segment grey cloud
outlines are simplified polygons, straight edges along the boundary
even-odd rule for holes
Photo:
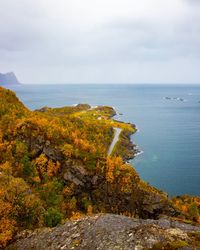
[[[41,10],[41,8],[37,8],[37,1],[31,1],[21,0],[17,1],[13,0],[1,0],[0,7],[0,14],[1,18],[0,27],[0,50],[15,51],[24,50],[28,47],[34,46],[38,42],[39,42],[44,34],[42,29],[44,20],[45,20],[44,14]]]
[[[200,37],[198,32],[199,28],[198,22],[196,22],[196,26],[193,26],[193,32],[191,28],[192,23],[185,22],[181,22],[172,26],[170,28],[165,25],[152,22],[148,22],[136,20],[121,21],[113,23],[94,31],[89,40],[91,44],[90,48],[92,48],[92,44],[98,47],[98,52],[94,51],[96,60],[98,57],[100,61],[107,60],[113,61],[117,60],[126,61],[145,61],[172,60],[175,58],[180,58],[193,55],[195,57],[200,57],[199,48]]]
[[[185,0],[185,2],[189,5],[191,5],[200,6],[200,1],[198,0]]]
[[[144,75],[148,76],[150,81],[166,78],[166,67],[172,71],[172,75],[167,81],[184,80],[188,78],[183,74],[183,69],[193,65],[190,69],[190,74],[191,81],[197,81],[200,77],[197,69],[200,64],[200,18],[199,11],[194,8],[190,8],[187,13],[179,18],[172,20],[159,17],[152,18],[146,15],[136,16],[128,15],[127,18],[117,16],[101,22],[85,29],[81,25],[81,20],[76,25],[72,22],[57,18],[49,17],[44,9],[49,7],[46,4],[45,8],[38,0],[22,0],[18,1],[14,0],[2,0],[1,5],[5,7],[0,9],[0,13],[2,22],[0,22],[0,67],[5,71],[16,70],[22,81],[33,82],[51,82],[55,81],[66,82],[87,82],[94,81],[98,82],[119,81],[123,82],[140,81],[147,81]],[[141,72],[141,79],[139,79],[138,72]],[[176,72],[172,69],[176,66]],[[56,78],[59,74],[59,80]],[[112,15],[111,9],[109,14]],[[4,10],[10,10],[10,12]]]

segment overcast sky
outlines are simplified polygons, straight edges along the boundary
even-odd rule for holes
[[[21,82],[26,83],[200,83],[200,0],[0,0],[0,72],[14,71]]]

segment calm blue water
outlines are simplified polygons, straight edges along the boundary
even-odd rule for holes
[[[171,195],[185,194],[200,195],[200,97],[200,85],[172,85],[87,85],[24,85],[13,88],[22,101],[31,109],[35,109],[44,106],[49,106],[54,107],[74,104],[79,103],[88,103],[92,105],[105,105],[114,106],[119,112],[124,114],[118,119],[131,122],[136,124],[140,131],[132,137],[133,141],[145,152],[131,161],[131,162],[137,170],[142,178],[151,184],[167,192]],[[185,99],[185,101],[175,100],[166,100],[162,98],[167,96],[170,97],[180,97]]]

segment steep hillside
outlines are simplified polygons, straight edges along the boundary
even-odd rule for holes
[[[79,218],[85,214],[102,213],[111,213],[127,215],[132,217],[157,219],[163,215],[172,216],[178,216],[179,212],[174,208],[172,202],[168,199],[166,194],[152,187],[140,179],[134,168],[123,160],[134,154],[134,147],[129,140],[129,135],[135,132],[134,125],[118,122],[110,119],[115,113],[113,108],[104,106],[98,107],[91,107],[85,104],[74,107],[66,107],[54,109],[46,107],[33,112],[28,110],[18,99],[12,91],[0,87],[0,218],[0,246],[4,246],[11,241],[16,233],[24,229],[32,229],[45,226],[55,226],[69,218]],[[108,150],[114,135],[114,127],[122,128],[122,135],[112,154],[108,157]],[[125,141],[129,143],[129,148],[125,150],[126,145]]]

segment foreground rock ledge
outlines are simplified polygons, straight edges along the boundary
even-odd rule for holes
[[[52,229],[47,228],[32,232],[30,231],[25,231],[19,235],[15,243],[9,246],[7,249],[19,249],[24,250],[35,249],[39,250],[48,249],[88,249],[92,250],[99,249],[103,250],[124,249],[122,250],[131,249],[135,250],[146,249],[200,249],[199,247],[196,248],[194,244],[194,238],[200,236],[200,227],[190,225],[181,223],[167,219],[153,220],[133,219],[123,216],[111,214],[101,214],[97,215],[84,217],[78,220],[70,221],[66,222],[65,224]]]

